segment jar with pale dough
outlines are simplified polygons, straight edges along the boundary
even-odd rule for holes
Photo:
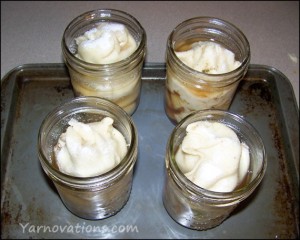
[[[166,61],[165,105],[165,110],[168,117],[173,123],[177,123],[190,113],[197,110],[214,109],[225,110],[229,109],[239,83],[247,72],[250,61],[250,48],[248,40],[245,36],[237,27],[230,23],[220,19],[208,17],[196,17],[185,21],[181,23],[172,31],[167,40]]]
[[[65,206],[74,214],[82,218],[91,220],[107,218],[115,214],[122,209],[128,200],[131,192],[133,173],[133,169],[137,159],[138,147],[138,140],[136,127],[130,116],[119,106],[109,100],[97,97],[77,97],[62,104],[49,113],[41,124],[38,136],[38,152],[41,165],[44,171],[53,182]]]
[[[136,18],[125,12],[113,9],[99,9],[84,13],[73,20],[69,23],[64,32],[62,40],[62,49],[64,60],[69,72],[72,86],[76,97],[81,96],[93,96],[105,98],[112,101],[123,108],[128,114],[132,115],[138,106],[140,98],[142,70],[146,52],[146,32]]]
[[[176,126],[172,132],[168,141],[165,160],[166,168],[166,172],[163,196],[163,200],[164,206],[170,216],[178,223],[185,227],[197,230],[204,230],[216,227],[229,217],[231,213],[238,205],[242,201],[249,197],[263,179],[266,170],[267,162],[265,150],[263,142],[259,134],[252,125],[239,115],[225,111],[219,110],[203,110],[201,111],[196,111],[185,118]]]

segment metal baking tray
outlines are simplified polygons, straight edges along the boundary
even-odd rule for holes
[[[143,69],[143,80],[140,104],[132,117],[137,126],[139,139],[139,152],[138,159],[134,172],[132,191],[128,202],[120,212],[113,216],[104,220],[92,221],[78,218],[67,210],[60,199],[52,183],[43,172],[37,156],[37,136],[39,127],[46,114],[63,101],[74,97],[68,73],[64,64],[33,64],[20,66],[10,71],[3,79],[1,86],[1,238],[190,238],[299,238],[299,114],[290,82],[282,73],[271,67],[260,65],[251,65],[246,76],[239,86],[230,110],[243,116],[259,131],[266,147],[268,162],[266,174],[258,189],[248,199],[241,203],[228,219],[216,228],[204,231],[191,230],[180,225],[173,221],[164,208],[162,201],[162,192],[164,181],[164,159],[167,140],[174,126],[168,119],[164,110],[164,96],[165,64],[146,64]]]

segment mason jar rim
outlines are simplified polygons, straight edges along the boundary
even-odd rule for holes
[[[49,174],[50,174],[52,179],[59,183],[64,183],[71,187],[80,188],[84,189],[87,184],[95,186],[100,186],[105,185],[107,181],[110,181],[118,177],[119,174],[126,170],[131,163],[130,159],[134,156],[137,145],[137,133],[135,125],[128,113],[116,104],[109,100],[104,98],[88,96],[82,97],[77,97],[73,99],[64,101],[59,105],[49,112],[43,120],[38,133],[38,153],[42,166],[45,165]],[[64,111],[63,108],[78,102],[84,103],[85,101],[87,102],[96,101],[102,104],[104,103],[110,105],[110,107],[116,110],[124,116],[126,120],[129,124],[132,135],[130,144],[126,154],[122,160],[117,165],[107,172],[95,176],[89,177],[79,177],[66,174],[60,171],[54,167],[48,160],[43,151],[41,147],[42,141],[42,133],[45,127],[47,126],[46,123],[49,119],[55,117],[55,115],[62,113]],[[132,165],[134,165],[136,159],[133,159]],[[74,112],[73,108],[70,112]],[[53,123],[54,121],[50,122]]]
[[[136,58],[144,48],[146,44],[146,37],[147,39],[146,33],[143,27],[137,19],[132,15],[124,11],[110,8],[105,8],[101,9],[98,9],[87,11],[74,18],[67,26],[64,31],[63,36],[61,43],[63,51],[63,52],[66,56],[74,61],[81,66],[90,67],[90,68],[95,70],[103,68],[104,69],[112,67],[118,67],[126,64]],[[127,18],[132,22],[136,24],[140,29],[142,33],[141,36],[141,40],[136,50],[129,56],[119,61],[113,63],[105,64],[98,64],[87,62],[76,57],[69,49],[69,48],[66,43],[66,37],[67,31],[73,27],[75,27],[73,25],[77,23],[80,19],[86,19],[85,17],[86,15],[91,16],[95,16],[95,14],[100,14],[101,16],[101,13],[111,13],[120,14]]]
[[[167,42],[167,46],[169,51],[171,55],[178,65],[184,69],[184,71],[188,71],[194,75],[202,76],[219,77],[224,77],[233,75],[237,74],[241,71],[249,64],[250,60],[250,45],[248,40],[244,34],[237,26],[230,22],[219,18],[207,16],[201,16],[197,17],[194,17],[186,20],[180,23],[173,29],[168,38]],[[182,62],[177,56],[173,47],[173,38],[175,33],[180,29],[187,26],[192,23],[200,23],[205,22],[210,24],[214,24],[217,26],[224,26],[224,24],[227,28],[229,27],[237,33],[241,38],[245,44],[246,46],[246,57],[244,57],[239,67],[229,72],[218,74],[204,73],[191,68]],[[208,27],[212,29],[214,28],[212,27]],[[206,83],[207,81],[202,80]]]
[[[169,138],[168,143],[168,149],[169,163],[170,169],[179,181],[179,183],[184,185],[185,187],[193,193],[195,198],[215,198],[221,200],[228,198],[233,200],[237,200],[245,197],[252,192],[261,181],[265,173],[267,165],[265,148],[262,140],[258,132],[251,123],[238,114],[223,110],[206,109],[208,110],[198,110],[191,113],[181,120],[178,124],[173,130]],[[240,121],[248,128],[252,131],[253,135],[258,142],[261,148],[262,156],[263,161],[261,166],[256,177],[250,181],[246,187],[242,187],[234,190],[230,192],[219,192],[206,189],[199,186],[194,183],[185,176],[177,165],[176,161],[172,152],[174,152],[172,141],[176,133],[186,121],[197,115],[205,113],[207,115],[220,114],[224,114]],[[201,196],[200,196],[196,193],[201,193]]]

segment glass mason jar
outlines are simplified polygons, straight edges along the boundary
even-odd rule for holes
[[[133,114],[139,103],[141,87],[141,83],[142,69],[146,52],[146,32],[136,18],[125,12],[112,9],[100,9],[87,12],[77,17],[69,23],[64,32],[62,40],[62,49],[64,60],[69,72],[75,96],[95,96],[105,98],[110,100],[122,107],[129,115]],[[122,23],[132,35],[138,46],[136,50],[129,56],[124,59],[117,62],[106,64],[95,64],[84,61],[76,57],[77,51],[77,46],[75,39],[82,35],[87,31],[95,27],[100,23]]]
[[[129,198],[132,186],[133,170],[134,165],[137,159],[138,145],[138,140],[136,128],[130,116],[120,107],[109,100],[96,97],[78,97],[74,99],[64,103],[49,113],[45,118],[41,125],[38,136],[38,151],[40,163],[44,171],[53,182],[65,206],[73,213],[81,218],[94,220],[106,218],[115,214],[125,205]],[[56,145],[60,135],[65,132],[69,121],[72,118],[85,123],[101,121],[105,117],[111,117],[114,121],[113,126],[122,133],[128,145],[127,152],[124,158],[119,164],[109,171],[103,174],[93,177],[76,177],[65,174],[60,171],[56,165],[54,154],[54,146]]]
[[[251,124],[241,117],[235,114],[226,111],[218,110],[204,110],[202,111],[196,111],[185,118],[175,127],[169,138],[166,153],[166,176],[163,194],[163,201],[165,208],[171,217],[178,223],[188,228],[199,230],[206,230],[217,226],[223,222],[240,202],[244,200],[254,191],[261,181],[265,173],[267,164],[265,149],[262,140],[257,132]],[[250,163],[248,171],[244,181],[236,189],[231,192],[217,192],[208,190],[200,187],[192,182],[182,173],[177,164],[175,158],[175,154],[178,148],[186,134],[186,128],[191,122],[202,121],[219,122],[225,124],[235,132],[241,141],[245,143],[249,146],[250,158]]]
[[[250,60],[250,48],[249,43],[246,37],[237,27],[226,21],[220,19],[208,17],[197,17],[185,21],[181,23],[172,31],[167,40],[166,59],[165,107],[165,110],[168,117],[173,123],[177,123],[191,112],[198,110],[211,109],[228,110],[236,90],[239,83],[247,72]],[[219,74],[209,74],[192,69],[182,62],[176,55],[175,51],[189,50],[192,44],[200,41],[208,41],[217,43],[226,49],[229,50],[235,54],[235,60],[241,63],[239,67],[230,72]]]

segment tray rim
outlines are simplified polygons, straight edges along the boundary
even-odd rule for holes
[[[298,138],[298,144],[299,142],[299,131],[294,131],[291,127],[295,128],[295,122],[299,130],[299,112],[297,108],[296,98],[295,97],[291,82],[287,78],[284,74],[277,69],[266,65],[250,64],[249,71],[264,71],[276,76],[275,80],[277,88],[284,90],[282,91],[276,91],[279,95],[280,100],[278,104],[284,106],[288,104],[288,114],[284,110],[280,113],[285,120],[284,123],[286,129],[281,132],[287,133],[288,137],[287,139],[290,141],[291,137]],[[2,96],[3,98],[2,91],[7,89],[2,89],[2,86],[6,87],[6,84],[13,84],[9,87],[13,90],[16,86],[18,79],[12,83],[7,82],[15,76],[22,73],[27,70],[39,70],[43,71],[45,68],[50,69],[55,69],[59,68],[63,71],[66,71],[66,66],[62,63],[52,63],[48,64],[46,63],[44,64],[26,64],[20,65],[11,70],[1,81],[1,111],[8,111],[11,106],[7,107],[9,108],[2,109]],[[291,153],[293,157],[296,174],[296,179],[295,183],[299,185],[299,144],[296,146],[290,143],[285,145],[291,146]],[[144,70],[146,71],[146,75],[143,76],[143,80],[148,80],[147,76],[147,70],[165,70],[165,63],[149,63],[144,65]],[[3,138],[7,129],[7,125],[4,120],[8,121],[8,119],[2,120],[3,117],[1,113],[1,166],[2,168],[2,164],[3,148],[5,142]],[[156,78],[151,77],[151,79],[156,80],[164,80],[165,78],[163,75]],[[294,115],[292,118],[293,122],[288,120],[290,114]],[[299,200],[299,194],[295,197]],[[2,180],[1,186],[5,183]],[[2,200],[1,198],[1,210],[2,208]],[[287,100],[287,95],[290,97]],[[13,96],[10,97],[13,99]]]

